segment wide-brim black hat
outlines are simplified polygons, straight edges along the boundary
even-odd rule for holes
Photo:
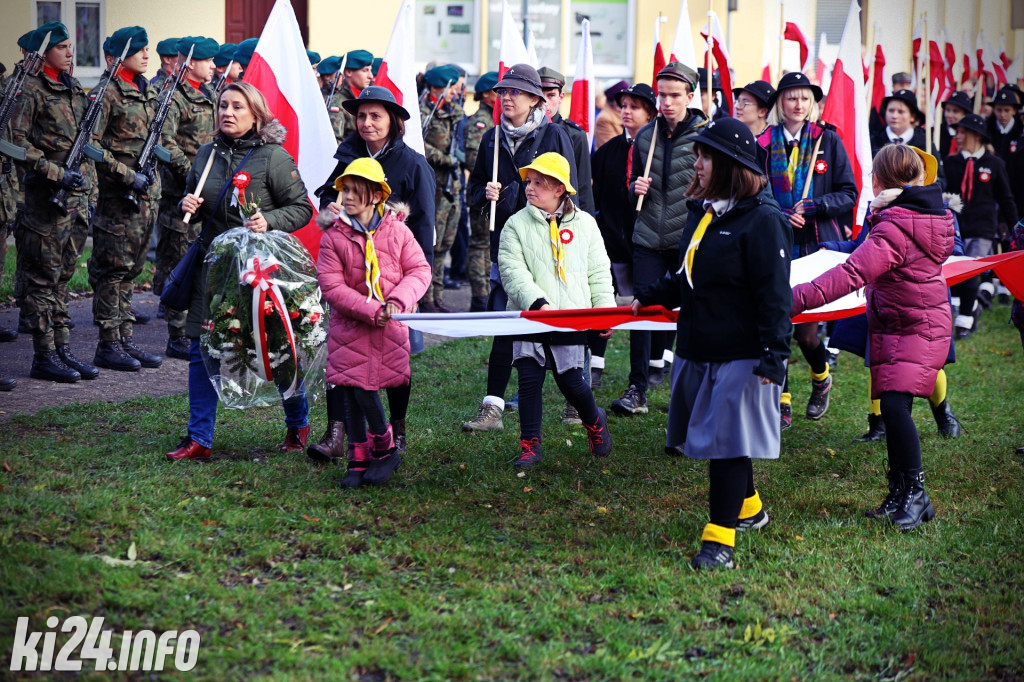
[[[394,112],[403,121],[410,119],[410,114],[403,106],[399,105],[393,93],[385,87],[372,85],[363,89],[357,98],[343,101],[342,106],[351,116],[356,116],[361,105],[367,103],[377,103]]]
[[[954,91],[942,104],[943,109],[948,105],[957,106],[967,113],[971,113],[973,110],[973,102],[971,97],[968,93],[961,91]]]
[[[759,174],[763,175],[766,170],[757,163],[757,145],[753,135],[745,124],[733,118],[724,117],[710,122],[702,127],[699,134],[688,138],[691,142],[716,149],[747,168]]]
[[[976,133],[981,136],[984,142],[990,141],[989,134],[984,119],[978,114],[971,113],[966,115],[958,122],[953,124],[953,128],[961,127],[965,129]]]
[[[655,110],[657,110],[657,96],[654,92],[653,88],[649,85],[644,83],[637,83],[624,90],[619,91],[615,96],[616,105],[622,106],[622,98],[627,95],[645,100],[650,103]]]
[[[1007,86],[1000,89],[989,103],[991,106],[1002,105],[1008,105],[1020,109],[1022,105],[1020,96],[1017,90],[1011,87]]]
[[[914,117],[923,124],[925,117],[918,107],[917,102],[917,98],[914,92],[906,89],[895,91],[893,94],[883,98],[881,102],[881,110],[879,113],[884,117],[886,111],[890,102],[895,101],[900,101],[907,105]]]
[[[706,86],[708,78],[708,70],[702,66],[697,69],[698,81],[701,86]],[[721,91],[722,89],[720,75],[716,72],[712,74],[712,91]]]
[[[740,88],[733,88],[734,98],[744,91],[759,102],[763,107],[768,108],[776,92],[775,88],[768,82],[761,80],[756,80]]]
[[[507,70],[501,79],[495,86],[494,90],[511,89],[516,89],[541,98],[545,97],[541,84],[540,77],[536,69],[528,64],[515,64]]]
[[[769,103],[769,107],[773,107],[779,96],[784,90],[799,87],[805,87],[810,89],[816,102],[820,102],[824,95],[822,89],[818,86],[813,84],[807,76],[800,72],[791,72],[786,74],[781,78]]]

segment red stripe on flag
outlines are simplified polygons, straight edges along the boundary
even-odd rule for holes
[[[387,62],[382,62],[378,73],[374,78],[373,84],[379,86],[387,88],[395,97],[398,104],[403,106],[403,94],[399,87],[391,80],[388,74],[388,66]]]
[[[587,132],[591,132],[589,119],[590,99],[590,85],[589,81],[583,80],[574,80],[571,91],[571,97],[569,119],[578,124]]]
[[[677,312],[668,310],[661,306],[650,306],[641,308],[638,316],[634,315],[630,306],[621,306],[612,308],[565,310],[525,311],[521,313],[521,317],[557,327],[580,331],[594,329],[595,313],[600,315],[599,322],[602,328],[610,328],[620,325],[643,320],[675,324],[677,320]]]

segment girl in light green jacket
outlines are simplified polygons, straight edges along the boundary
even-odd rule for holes
[[[615,306],[609,259],[596,222],[592,216],[575,208],[569,197],[576,192],[571,184],[569,163],[562,155],[550,152],[538,156],[531,164],[520,169],[529,205],[512,216],[505,225],[500,238],[498,267],[508,298],[508,310],[558,310]],[[547,368],[553,369],[556,383],[568,402],[577,409],[587,431],[590,451],[596,456],[607,456],[612,452],[605,411],[597,406],[592,392],[584,377],[586,332],[553,332],[516,337],[513,346],[513,363],[519,374],[519,406],[521,429],[520,455],[513,465],[524,470],[541,461],[542,390]]]

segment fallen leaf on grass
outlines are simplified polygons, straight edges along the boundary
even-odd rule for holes
[[[376,635],[380,634],[390,623],[394,619],[390,617],[385,620],[383,624],[374,630],[373,634]]]
[[[201,522],[201,525],[205,527],[209,527],[216,526],[217,522],[213,520],[205,520]]]
[[[6,460],[4,460],[2,464],[2,470],[8,473],[13,473],[13,469],[10,466]]]
[[[320,521],[320,517],[311,517],[307,514],[303,514],[304,519],[310,522],[317,523]]]
[[[137,550],[136,543],[132,542],[129,547],[127,551],[127,558],[133,561],[137,559]]]
[[[608,511],[607,507],[602,506],[598,506],[597,509],[598,513],[604,514],[608,513]]]
[[[154,562],[125,559],[120,559],[108,556],[109,555],[97,555],[96,557],[108,565],[117,567],[121,566],[132,567],[139,565],[146,565]]]
[[[45,484],[40,484],[33,487],[32,490],[35,491],[43,490],[46,486]]]
[[[525,471],[521,471],[517,473],[517,477],[522,478],[523,478],[526,476],[526,472]]]
[[[524,487],[523,490],[524,493],[527,493],[532,492],[533,489],[530,487]]]

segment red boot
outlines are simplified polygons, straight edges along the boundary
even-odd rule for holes
[[[388,482],[402,461],[401,455],[396,451],[391,424],[389,425],[385,433],[380,435],[370,433],[370,443],[372,451],[367,472],[364,476],[364,482],[373,485],[380,485]]]
[[[174,461],[186,459],[190,460],[207,461],[211,458],[211,449],[201,445],[187,436],[182,439],[180,446],[175,451],[164,453],[167,459]]]
[[[367,470],[370,457],[370,446],[368,441],[360,443],[348,443],[348,470],[344,478],[341,483],[341,487],[348,489],[359,487],[363,484],[364,474]]]
[[[279,450],[283,452],[294,451],[301,451],[305,449],[310,431],[310,425],[302,427],[288,427],[286,433],[285,439]]]

